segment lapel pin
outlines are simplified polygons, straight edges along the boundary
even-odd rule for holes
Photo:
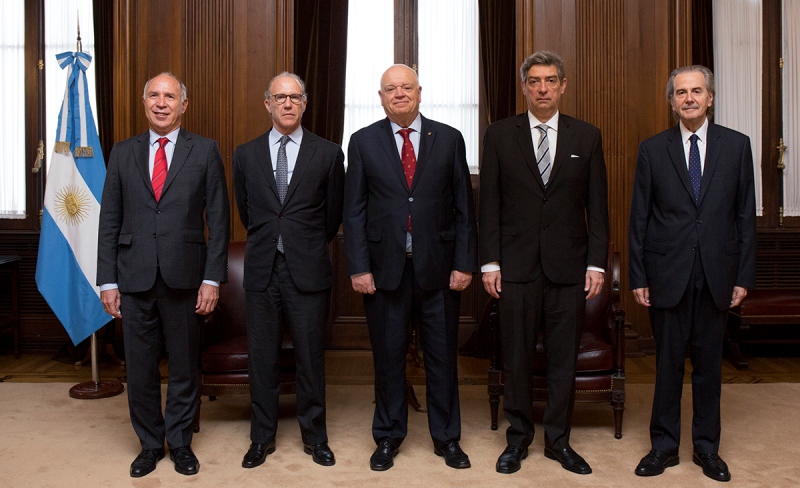
[[[432,133],[433,132],[428,132],[427,134],[429,137]]]

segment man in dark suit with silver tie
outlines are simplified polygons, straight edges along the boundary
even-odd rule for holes
[[[743,134],[713,123],[714,79],[710,69],[694,64],[674,70],[667,83],[667,99],[679,124],[642,142],[638,152],[629,226],[629,285],[638,304],[648,308],[656,346],[656,381],[650,428],[652,451],[641,460],[635,471],[639,476],[654,476],[679,463],[680,413],[685,356],[688,347],[692,364],[693,423],[692,427],[693,461],[702,467],[705,475],[717,481],[729,481],[729,468],[718,454],[721,428],[720,406],[723,341],[729,308],[738,305],[755,283],[755,250],[756,228],[753,162],[749,138]]]
[[[252,468],[262,464],[275,447],[279,400],[278,359],[284,326],[290,331],[297,365],[297,413],[304,449],[318,465],[331,466],[336,462],[328,443],[326,420],[324,355],[325,324],[327,319],[334,274],[327,244],[335,237],[341,223],[344,178],[343,153],[340,146],[325,140],[302,128],[300,124],[307,102],[304,82],[295,74],[284,72],[275,77],[268,86],[264,103],[274,125],[271,130],[236,149],[234,156],[234,190],[241,220],[247,231],[243,284],[246,294],[246,305],[251,405],[251,445],[242,462],[243,468]]]
[[[185,86],[171,73],[162,73],[145,83],[143,101],[150,130],[114,145],[110,156],[103,194],[99,225],[97,283],[101,288],[101,300],[107,313],[122,318],[130,416],[143,449],[129,468],[131,477],[141,477],[153,471],[157,462],[165,456],[164,443],[166,439],[176,471],[187,476],[198,473],[199,463],[191,448],[193,421],[198,403],[200,327],[196,316],[211,313],[217,304],[220,283],[227,280],[227,252],[229,237],[229,202],[222,159],[216,142],[181,129],[181,118],[188,105]],[[165,413],[161,413],[161,385],[159,369],[160,341],[163,336],[168,356],[169,381]]]

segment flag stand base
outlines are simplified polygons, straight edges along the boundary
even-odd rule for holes
[[[118,395],[124,391],[124,387],[122,383],[118,381],[108,380],[104,380],[99,382],[89,381],[80,383],[72,387],[69,391],[70,397],[78,399],[95,399],[106,398]]]
[[[118,395],[124,391],[124,387],[121,382],[114,380],[105,380],[101,381],[99,377],[98,356],[97,352],[98,346],[95,332],[91,336],[91,342],[90,346],[92,365],[92,381],[82,382],[72,387],[69,391],[70,397],[78,399],[95,399],[106,398]]]

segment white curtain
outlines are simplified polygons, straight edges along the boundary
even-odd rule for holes
[[[393,64],[394,52],[394,0],[350,0],[348,8],[348,28],[344,128],[342,145],[346,156],[350,137],[356,131],[385,117],[379,98],[380,78],[384,71]]]
[[[479,103],[479,38],[478,5],[476,0],[419,0],[418,6],[419,60],[418,72],[423,89],[420,111],[427,117],[452,126],[461,131],[465,139],[467,160],[472,173],[478,173],[479,149],[478,131]]]
[[[797,29],[800,24],[800,3],[796,0],[784,0],[782,14],[782,55],[784,64],[783,69],[782,91],[783,99],[783,133],[784,145],[788,147],[783,161],[786,166],[784,172],[784,216],[800,216],[800,156],[800,100],[800,34]]]
[[[754,169],[757,215],[762,215],[763,211],[762,184],[761,180],[762,124],[762,0],[714,0],[713,5],[714,54],[716,95],[714,101],[715,113],[714,122],[741,132],[750,137],[754,161]]]
[[[26,149],[25,145],[24,30],[24,0],[2,0],[0,4],[0,57],[3,61],[4,74],[0,79],[0,176],[0,218],[24,218],[26,211],[26,175],[32,166],[34,161],[25,161]]]
[[[55,56],[66,51],[76,51],[77,45],[78,21],[80,21],[80,33],[83,51],[93,56],[92,63],[86,71],[89,96],[93,114],[97,114],[95,75],[93,13],[92,0],[44,0],[45,20],[45,62],[46,92],[45,96],[46,110],[46,123],[45,156],[48,167],[56,135],[57,118],[62,104],[67,81],[66,71],[60,68]]]

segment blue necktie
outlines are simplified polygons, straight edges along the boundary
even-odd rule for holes
[[[695,133],[690,136],[689,165],[689,174],[693,189],[696,205],[699,201],[699,198],[702,176],[700,157],[697,143],[698,137]]]

